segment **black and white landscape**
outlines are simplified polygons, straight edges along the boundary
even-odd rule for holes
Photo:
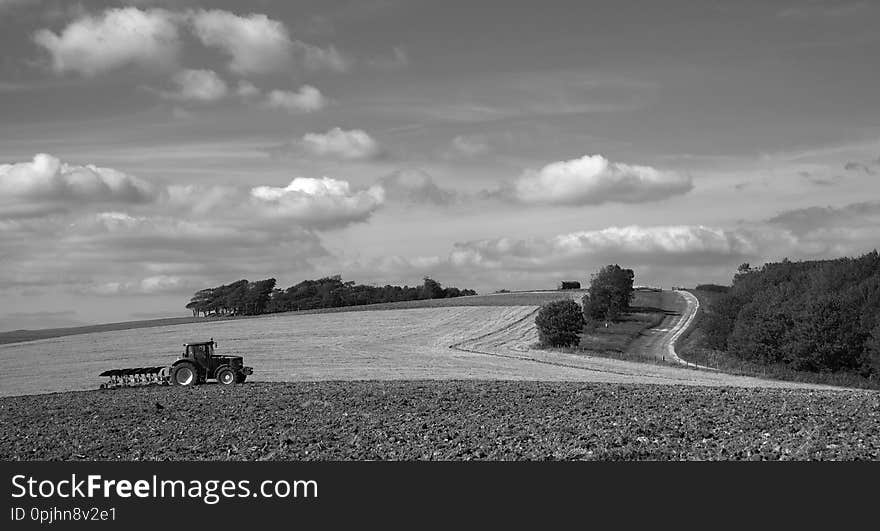
[[[880,455],[880,255],[880,32],[880,4],[861,0],[448,2],[409,0],[235,2],[204,0],[124,1],[0,0],[0,406],[2,459],[802,459],[877,459]],[[246,429],[211,433],[212,455],[170,451],[202,436],[195,420],[209,400],[217,418],[239,417]],[[185,343],[213,342],[198,360]]]

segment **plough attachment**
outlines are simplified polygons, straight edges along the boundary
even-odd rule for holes
[[[102,372],[99,376],[104,377],[109,377],[109,381],[101,384],[100,388],[105,389],[155,384],[168,385],[170,374],[169,367],[165,366],[159,366],[157,367],[149,367],[118,369],[113,369]]]

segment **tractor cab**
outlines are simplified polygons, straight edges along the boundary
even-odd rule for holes
[[[212,338],[208,341],[184,343],[184,352],[181,357],[181,359],[191,360],[196,363],[197,366],[206,367],[209,363],[210,359],[214,354],[215,343]]]

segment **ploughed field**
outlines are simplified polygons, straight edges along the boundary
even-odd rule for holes
[[[448,381],[352,381],[252,383],[231,387],[208,385],[191,388],[149,387],[0,398],[0,460],[220,460],[509,459],[880,459],[880,395],[874,392],[647,385],[572,382]]]

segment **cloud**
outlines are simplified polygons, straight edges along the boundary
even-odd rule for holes
[[[567,233],[549,237],[528,239],[500,238],[456,243],[448,257],[450,265],[463,271],[529,272],[537,274],[572,271],[587,271],[608,263],[619,263],[632,267],[665,270],[665,278],[674,278],[676,268],[688,269],[697,274],[701,271],[731,271],[736,265],[744,261],[756,263],[781,260],[786,257],[793,259],[823,259],[857,255],[874,249],[877,245],[876,228],[880,223],[880,200],[837,207],[814,207],[784,212],[766,221],[759,221],[727,228],[697,225],[608,227],[604,229]]]
[[[172,77],[172,81],[178,88],[173,92],[162,92],[163,97],[170,99],[187,101],[210,102],[218,101],[226,96],[228,89],[226,84],[213,70],[204,70],[186,69],[177,73]]]
[[[430,175],[420,170],[399,170],[379,180],[380,184],[386,192],[386,196],[389,201],[420,204],[448,205],[456,201],[459,197],[455,192],[439,188]]]
[[[768,220],[771,225],[781,227],[799,236],[811,235],[815,236],[820,234],[849,229],[855,233],[863,229],[880,226],[880,201],[872,201],[849,204],[842,207],[812,207],[785,211]]]
[[[470,157],[474,157],[483,155],[489,152],[489,145],[483,137],[477,136],[460,136],[453,137],[450,143],[451,154],[455,156]]]
[[[202,45],[218,50],[229,57],[228,69],[238,75],[265,74],[289,72],[297,63],[310,70],[348,71],[354,61],[333,46],[322,47],[292,39],[285,24],[264,14],[254,13],[244,16],[220,9],[179,11],[157,8],[124,7],[107,9],[98,15],[80,15],[58,34],[43,28],[33,35],[34,42],[49,52],[54,70],[59,73],[72,71],[89,76],[128,65],[169,67],[176,64],[181,47],[180,29],[190,30]]]
[[[413,257],[391,256],[346,262],[348,272],[379,281],[389,278],[418,279],[427,274],[451,284],[514,289],[533,289],[543,286],[553,287],[560,278],[581,278],[587,280],[590,273],[609,263],[616,263],[635,269],[638,278],[650,283],[688,285],[704,282],[729,282],[739,263],[749,262],[755,265],[788,257],[793,260],[817,260],[859,255],[877,247],[876,228],[880,223],[880,200],[837,207],[816,207],[785,212],[769,220],[760,220],[728,227],[692,225],[646,226],[635,225],[580,231],[527,239],[506,237],[459,242],[445,255]]]
[[[335,72],[349,72],[354,60],[344,55],[333,46],[323,48],[298,41],[296,41],[295,46],[302,54],[305,67],[311,70],[327,70]]]
[[[289,71],[298,56],[305,68],[312,70],[348,71],[352,63],[351,59],[345,56],[332,45],[324,48],[292,39],[287,28],[283,22],[269,18],[264,14],[253,13],[247,16],[241,16],[227,11],[214,9],[190,12],[190,20],[196,36],[206,46],[219,49],[230,57],[228,67],[231,71],[241,75],[254,74],[264,74]]]
[[[309,85],[303,85],[297,92],[277,90],[273,90],[267,94],[264,105],[270,108],[274,108],[283,109],[291,113],[304,113],[313,112],[324,108],[327,104],[327,100],[319,90]]]
[[[530,204],[573,205],[594,205],[610,202],[637,203],[661,200],[672,196],[686,193],[693,188],[691,178],[676,173],[660,171],[650,167],[610,162],[600,155],[588,155],[581,158],[551,163],[536,171],[527,171],[507,189],[499,192],[519,202]]]
[[[844,178],[843,176],[839,175],[828,178],[819,177],[807,171],[802,171],[797,174],[803,179],[811,184],[818,186],[834,186],[840,183]]]
[[[262,92],[254,84],[250,82],[245,80],[241,80],[238,84],[236,90],[236,94],[245,101],[249,101],[260,96]]]
[[[363,130],[358,129],[346,130],[336,127],[325,133],[306,133],[298,143],[305,151],[316,156],[337,158],[345,160],[367,160],[379,158],[383,155],[383,150],[379,143]]]
[[[702,262],[728,262],[732,256],[738,258],[753,255],[756,251],[754,244],[747,238],[735,232],[712,227],[698,226],[665,226],[653,227],[627,226],[569,233],[547,238],[539,238],[528,240],[503,238],[457,243],[450,255],[450,261],[457,266],[467,266],[492,269],[502,268],[525,269],[555,268],[572,266],[587,260],[591,262],[616,261],[631,263],[657,263],[697,259]]]
[[[217,10],[202,10],[192,13],[190,18],[195,34],[205,46],[218,48],[231,57],[228,68],[238,74],[262,74],[287,70],[292,61],[292,44],[286,27],[282,22],[268,18],[267,15],[254,13],[246,17],[236,15],[227,11]]]
[[[191,216],[191,212],[184,210],[168,215],[154,214],[140,215],[119,211],[106,211],[79,217],[60,225],[34,245],[20,246],[0,271],[0,290],[9,289],[24,282],[54,286],[59,291],[102,296],[178,294],[183,307],[185,297],[197,289],[239,278],[264,278],[282,273],[311,271],[311,262],[327,254],[315,232],[294,224],[273,223],[257,215],[245,194],[240,210],[233,208]],[[52,259],[64,255],[64,260]]]
[[[32,161],[0,165],[0,216],[37,215],[53,211],[66,210],[77,204],[113,202],[123,204],[134,204],[155,201],[160,191],[150,183],[111,168],[103,168],[92,165],[81,166],[65,164],[50,154],[36,154]]]
[[[99,16],[86,15],[71,22],[58,35],[47,29],[38,30],[33,36],[34,42],[49,52],[52,62],[52,67],[57,73],[74,72],[90,77],[109,70],[131,65],[146,67],[175,65],[180,46],[176,15],[164,9],[141,10],[134,7],[107,9]]]
[[[844,166],[845,171],[856,171],[865,173],[869,175],[874,175],[876,174],[872,168],[869,165],[857,162],[847,162]]]
[[[251,189],[251,197],[266,214],[277,219],[290,220],[304,225],[322,228],[333,228],[364,221],[385,202],[385,193],[381,186],[374,186],[366,190],[353,191],[348,182],[325,177],[318,179],[297,177],[286,187],[259,186]]]

